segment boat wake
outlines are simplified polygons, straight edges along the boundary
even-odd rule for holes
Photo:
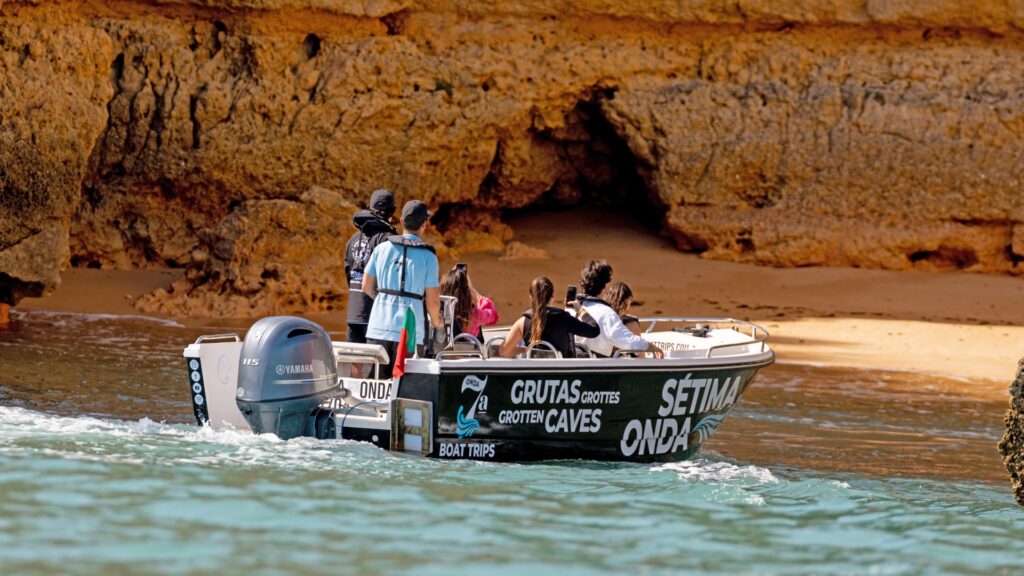
[[[971,573],[1009,573],[1019,565],[1019,537],[1024,524],[1009,495],[980,484],[846,476],[828,477],[800,468],[745,466],[709,453],[694,460],[656,466],[588,461],[497,464],[464,460],[446,461],[394,454],[365,443],[304,438],[283,441],[275,436],[156,422],[53,415],[16,407],[0,407],[0,563],[8,573],[63,573],[72,561],[78,572],[100,573],[126,558],[153,561],[170,573],[199,572],[312,573],[357,548],[350,568],[359,573],[406,571],[417,559],[428,558],[440,573],[455,572],[468,563],[481,562],[480,550],[487,550],[488,566],[512,567],[519,573],[564,572],[564,550],[595,561],[579,573],[622,574],[642,565],[664,566],[665,570],[643,570],[654,575],[687,572],[743,573],[756,564],[766,573],[804,573],[809,558],[829,557],[828,572],[891,572],[895,549],[905,573]],[[424,527],[460,535],[460,547],[445,547],[425,534]],[[680,553],[680,541],[704,556]],[[708,571],[707,553],[723,564]]]
[[[255,435],[248,431],[159,423],[146,418],[135,421],[96,418],[87,416],[63,417],[15,407],[0,407],[0,456],[15,459],[31,458],[39,456],[82,462],[167,466],[193,465],[207,467],[279,468],[293,470],[343,470],[370,452],[377,454],[381,451],[369,444],[340,440],[321,440],[302,438],[284,441],[272,434]]]
[[[46,320],[58,327],[66,327],[69,321],[74,322],[127,321],[149,322],[172,328],[184,328],[184,324],[168,319],[150,316],[131,314],[87,313],[34,309],[29,310],[12,310],[11,315],[14,320]]]

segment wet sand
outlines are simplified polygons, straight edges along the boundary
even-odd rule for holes
[[[571,211],[521,214],[510,219],[517,241],[548,251],[549,260],[504,260],[495,252],[464,255],[477,289],[494,299],[507,323],[528,306],[527,286],[531,278],[541,273],[551,277],[560,296],[568,283],[577,283],[580,266],[590,257],[606,258],[615,268],[615,279],[630,283],[637,300],[633,313],[640,315],[728,316],[756,321],[772,331],[771,341],[780,361],[879,370],[903,370],[965,378],[961,394],[988,399],[1005,397],[1006,383],[1013,378],[1017,359],[1024,354],[1024,279],[967,273],[899,272],[842,268],[776,269],[704,259],[678,251],[649,227],[622,215],[579,208]],[[132,299],[160,287],[168,287],[181,273],[175,270],[99,270],[75,269],[65,272],[61,287],[51,296],[23,301],[19,308],[95,313],[140,314],[131,305]],[[344,330],[344,312],[311,317],[334,331]],[[247,321],[203,320],[184,320],[193,326],[244,326]]]

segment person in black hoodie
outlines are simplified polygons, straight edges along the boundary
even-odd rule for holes
[[[371,194],[369,209],[357,212],[352,221],[358,230],[347,242],[345,254],[345,271],[349,284],[349,293],[347,317],[348,331],[348,342],[366,343],[366,330],[373,304],[373,300],[363,293],[361,286],[365,264],[376,246],[387,241],[388,237],[397,233],[390,221],[395,211],[395,203],[393,193],[385,189],[378,189]]]

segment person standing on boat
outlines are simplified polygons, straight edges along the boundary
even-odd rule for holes
[[[574,336],[589,337],[596,337],[600,335],[600,329],[590,318],[578,319],[564,309],[550,306],[554,293],[552,282],[545,275],[534,279],[530,284],[531,310],[527,311],[514,323],[499,350],[499,355],[503,357],[513,357],[523,352],[522,343],[535,344],[542,341],[551,344],[565,358],[575,358],[575,345]]]
[[[444,332],[444,321],[440,312],[439,267],[434,248],[420,239],[430,214],[425,203],[413,199],[404,205],[401,214],[403,234],[390,236],[388,240],[375,248],[366,264],[362,281],[362,290],[373,302],[366,333],[367,342],[384,346],[390,358],[389,366],[382,367],[381,378],[391,377],[407,308],[411,306],[416,316],[416,345],[422,346],[426,334],[427,312],[434,327]]]
[[[353,222],[358,231],[348,239],[345,254],[345,273],[349,283],[347,321],[349,342],[365,343],[367,327],[373,302],[362,290],[363,273],[368,260],[375,248],[397,232],[390,223],[395,211],[395,203],[393,193],[385,189],[378,189],[372,193],[368,209],[359,211],[354,215]]]
[[[657,357],[663,357],[662,350],[625,326],[619,314],[606,302],[599,297],[611,281],[613,269],[605,260],[590,260],[581,271],[580,286],[584,293],[579,297],[581,310],[592,317],[600,328],[600,335],[593,338],[582,338],[581,342],[590,348],[594,353],[610,357],[616,349],[628,351],[653,353]]]

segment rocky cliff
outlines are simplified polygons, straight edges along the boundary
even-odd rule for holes
[[[1006,429],[998,447],[1004,463],[1010,475],[1012,491],[1018,504],[1024,506],[1024,358],[1018,362],[1018,370],[1016,376],[1009,389],[1010,395],[1010,405],[1004,419]]]
[[[247,314],[328,308],[341,303],[340,252],[352,210],[375,188],[388,186],[404,198],[421,197],[439,211],[435,222],[453,249],[493,248],[510,239],[500,211],[539,203],[620,202],[657,214],[680,248],[712,257],[780,266],[826,265],[1020,272],[1024,249],[1024,4],[994,0],[647,1],[461,0],[0,0],[0,303],[52,289],[64,265],[104,267],[181,266],[188,272],[171,293],[153,294],[138,306],[190,314]]]

